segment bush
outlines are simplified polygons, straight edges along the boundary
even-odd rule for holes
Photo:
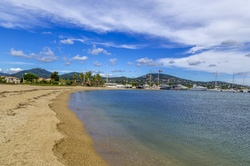
[[[28,82],[34,82],[35,79],[36,81],[39,77],[33,73],[28,73],[24,75],[24,80]]]
[[[73,82],[70,80],[66,80],[66,85],[72,85]]]

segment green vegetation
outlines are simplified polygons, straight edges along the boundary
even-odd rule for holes
[[[77,83],[77,80],[78,76],[75,72],[73,76],[74,81],[74,85],[78,84]]]
[[[104,84],[104,83],[101,76],[98,74],[97,74],[93,76],[91,80],[91,85],[96,86],[103,86]]]
[[[71,73],[71,79],[60,78],[59,73],[55,71],[50,75],[50,79],[48,79],[42,78],[33,73],[25,73],[21,79],[21,83],[30,84],[48,85],[67,86],[74,85],[74,86],[78,85],[85,86],[103,86],[104,84],[103,80],[101,76],[102,75],[97,74],[93,76],[92,77],[92,73],[90,71],[85,74],[81,73]],[[1,76],[0,83],[1,83],[5,81],[6,82]]]
[[[159,79],[160,77],[159,83],[162,84],[167,84],[171,86],[173,85],[180,84],[190,88],[195,84],[197,85],[206,87],[210,89],[214,88],[215,84],[215,81],[208,82],[196,81],[189,80],[180,78],[173,76],[165,74],[159,74]],[[147,83],[149,85],[151,82],[151,86],[155,84],[156,86],[158,83],[158,73],[152,73],[151,76],[151,80],[150,78],[150,74],[147,74],[140,77],[135,78],[117,77],[113,78],[109,78],[109,83],[114,83],[126,85],[124,84],[130,84],[133,86],[143,85]],[[216,84],[223,89],[224,89],[232,88],[239,89],[243,86],[242,85],[236,84],[226,83],[228,82],[217,81]],[[107,78],[103,78],[104,80]]]
[[[92,74],[90,70],[89,73],[88,71],[85,75],[85,83],[87,86],[91,86],[91,82],[90,79]]]
[[[39,78],[36,74],[32,73],[26,73],[23,78],[24,78],[25,82],[33,83],[37,82],[38,78]]]
[[[25,70],[14,74],[8,75],[10,76],[19,78],[21,81],[21,83],[29,84],[50,85],[59,85],[63,86],[72,85],[77,86],[75,85],[88,86],[103,86],[106,79],[105,77],[102,78],[99,74],[93,75],[91,71],[85,73],[73,72],[65,74],[59,75],[59,73],[55,71],[53,73],[43,69],[39,68],[33,68],[35,69]],[[214,88],[215,84],[217,84],[217,86],[223,89],[233,88],[238,89],[242,88],[242,85],[218,81],[215,83],[215,81],[208,82],[196,81],[189,80],[180,78],[165,74],[160,73],[159,76],[160,80],[159,81],[160,85],[161,83],[171,85],[181,84],[187,87],[191,88],[194,84],[206,87],[210,89]],[[150,74],[147,74],[140,77],[135,78],[119,77],[113,77],[108,79],[108,83],[116,83],[125,85],[126,84],[130,84],[133,86],[137,86],[147,84],[152,86],[158,84],[158,73],[154,73]],[[3,73],[0,79],[0,83],[6,83],[4,77],[9,74]],[[35,74],[30,76],[30,73]]]
[[[20,79],[24,77],[23,76],[26,74],[24,73],[32,73],[40,77],[45,78],[50,78],[51,74],[52,73],[44,69],[39,68],[35,68],[33,69],[20,71],[20,72],[13,74],[11,74],[11,76],[16,77]]]
[[[51,80],[55,81],[59,81],[59,77],[58,72],[57,73],[56,71],[52,73],[50,77],[51,79]]]
[[[81,72],[79,76],[81,83],[81,85],[84,85],[84,74],[82,73]]]
[[[0,76],[0,83],[6,83],[5,77]]]

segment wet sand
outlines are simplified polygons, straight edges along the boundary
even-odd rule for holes
[[[22,85],[0,85],[0,150],[0,165],[51,165],[55,166],[68,165],[92,165],[107,165],[105,161],[99,156],[97,154],[92,146],[93,142],[85,130],[84,130],[82,122],[68,109],[68,102],[69,94],[77,91],[88,90],[93,90],[97,88],[71,87],[34,86]]]

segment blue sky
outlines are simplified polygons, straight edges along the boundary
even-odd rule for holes
[[[116,76],[137,77],[151,72],[156,72],[160,69],[164,73],[188,79],[204,81],[214,81],[217,72],[217,80],[232,82],[233,72],[235,76],[235,82],[239,84],[250,84],[250,14],[249,10],[250,2],[243,0],[234,1],[230,0],[211,1],[205,0],[181,0],[177,1],[167,0],[147,0],[143,1],[129,0],[125,1],[121,0],[38,0],[0,0],[0,72],[11,73],[38,67],[51,71],[57,71],[61,73],[90,71],[104,75]]]

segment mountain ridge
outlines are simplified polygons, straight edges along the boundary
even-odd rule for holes
[[[9,76],[9,74],[0,72],[0,76]]]
[[[50,78],[50,74],[51,76],[52,72],[50,72],[44,69],[40,68],[32,68],[34,69],[25,70],[12,74],[11,75],[11,76],[16,77],[20,79],[26,74],[24,73],[31,73],[35,74],[40,77],[46,78]]]
[[[241,86],[241,85],[229,83],[221,81],[211,81],[207,82],[201,81],[196,81],[185,79],[170,75],[161,73],[158,75],[158,73],[149,73],[136,78],[122,77],[111,77],[109,78],[109,82],[120,83],[122,84],[135,82],[139,84],[143,84],[147,83],[150,84],[150,80],[152,84],[157,84],[158,82],[158,77],[159,75],[159,81],[160,83],[169,84],[180,84],[191,87],[194,83],[195,84],[208,87],[214,87],[215,85],[220,86],[227,87],[232,86],[236,87]],[[24,70],[10,75],[18,78],[21,79],[25,73],[33,73],[40,77],[45,78],[50,78],[52,72],[46,70],[41,68],[32,68],[34,69]],[[71,73],[67,73],[59,75],[60,79],[66,79],[73,80],[73,75],[76,74],[79,76],[80,72],[69,72]],[[8,76],[8,74],[4,73],[0,73],[1,76]],[[104,81],[105,80],[107,79],[106,77],[102,77]],[[151,81],[150,78],[150,74],[151,76]]]

